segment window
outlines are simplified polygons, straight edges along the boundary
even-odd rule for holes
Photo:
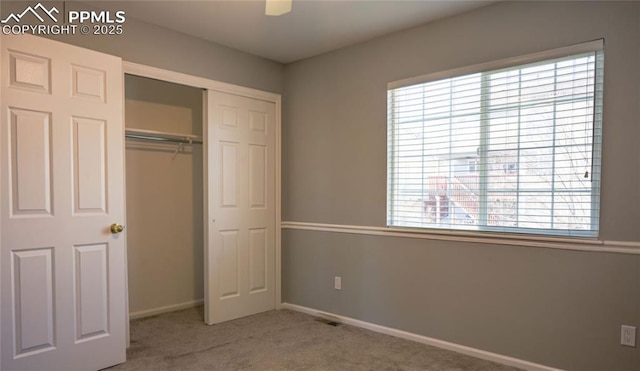
[[[589,237],[597,237],[599,221],[603,67],[604,56],[602,40],[519,58],[515,66],[513,60],[448,72],[390,84],[388,91],[388,175],[387,226],[489,231]]]

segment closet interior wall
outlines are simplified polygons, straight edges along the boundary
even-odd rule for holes
[[[128,138],[126,142],[126,191],[129,311],[132,319],[202,303],[204,294],[203,261],[203,150],[201,144],[184,144],[155,142]],[[127,129],[139,129],[202,136],[203,90],[131,75],[125,75],[125,125]]]

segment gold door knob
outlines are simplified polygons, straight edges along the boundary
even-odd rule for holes
[[[116,234],[121,233],[124,229],[124,227],[122,225],[115,223],[110,226],[110,230],[112,234]]]

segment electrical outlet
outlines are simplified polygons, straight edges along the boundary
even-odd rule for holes
[[[635,347],[636,345],[636,327],[632,326],[622,325],[621,328],[621,345],[629,346],[631,347]]]
[[[334,288],[337,290],[341,290],[342,288],[342,281],[341,277],[337,276],[335,276],[334,279]]]

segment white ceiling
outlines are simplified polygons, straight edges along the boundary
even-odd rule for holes
[[[287,63],[306,58],[390,33],[477,8],[496,1],[474,0],[469,1],[455,0],[442,1],[420,0],[293,0],[292,12],[273,18],[264,14],[264,0],[160,1],[117,1],[89,1],[92,6],[109,10],[124,10],[128,19],[133,18],[194,36],[282,63]]]

